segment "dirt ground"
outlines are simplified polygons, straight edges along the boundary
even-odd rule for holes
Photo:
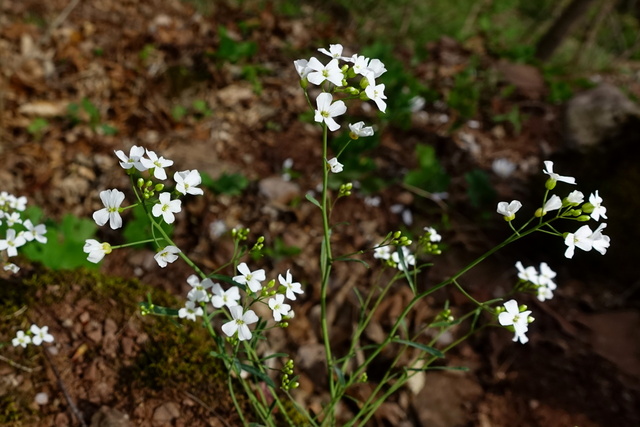
[[[269,272],[291,271],[306,287],[306,294],[295,303],[296,317],[287,330],[274,330],[266,350],[292,354],[300,375],[299,400],[313,410],[321,406],[324,391],[315,376],[317,369],[319,294],[317,256],[321,241],[319,216],[312,204],[297,201],[320,183],[320,130],[300,118],[308,109],[291,61],[308,56],[318,47],[338,41],[354,52],[361,48],[356,29],[345,31],[340,19],[316,19],[332,12],[310,7],[294,18],[277,13],[272,5],[240,8],[219,1],[203,15],[186,2],[151,0],[31,1],[6,0],[0,4],[0,178],[3,191],[26,196],[50,218],[60,219],[66,211],[87,219],[100,205],[98,194],[102,189],[128,187],[113,151],[140,144],[173,160],[179,169],[198,169],[216,179],[224,173],[242,173],[250,183],[240,196],[206,194],[187,203],[173,230],[176,241],[203,268],[212,269],[228,260],[232,243],[218,236],[216,227],[247,226],[270,245],[301,248],[294,257],[282,250],[255,263]],[[226,390],[219,385],[220,368],[201,351],[199,330],[140,315],[135,305],[150,292],[171,302],[162,290],[180,299],[187,293],[188,266],[177,263],[159,270],[150,250],[116,250],[100,265],[105,277],[89,272],[50,273],[21,259],[22,273],[2,280],[3,293],[26,287],[37,302],[25,310],[1,313],[18,328],[34,321],[48,325],[57,342],[45,351],[4,348],[0,365],[0,413],[9,425],[173,426],[228,426],[240,423]],[[546,240],[536,239],[495,256],[466,276],[463,283],[472,296],[484,300],[503,295],[515,281],[514,261],[536,264],[545,260],[558,271],[559,288],[553,300],[544,303],[524,298],[535,316],[528,345],[514,344],[505,329],[489,328],[449,353],[446,364],[469,367],[468,371],[429,371],[413,390],[405,389],[381,408],[371,426],[640,426],[640,302],[636,272],[617,272],[590,253],[574,264],[567,263],[559,246],[550,249]],[[335,235],[335,242],[346,254],[375,244],[391,229],[437,226],[447,247],[425,279],[424,286],[453,273],[507,235],[504,222],[489,209],[470,206],[464,174],[478,168],[487,171],[498,200],[536,200],[543,161],[563,149],[559,107],[542,101],[546,88],[533,67],[511,73],[476,45],[464,46],[445,38],[429,47],[431,61],[410,65],[411,53],[399,45],[396,54],[419,80],[443,94],[472,55],[480,55],[482,69],[503,71],[503,78],[517,89],[516,102],[528,112],[519,133],[506,123],[492,123],[481,110],[475,123],[464,122],[454,130],[457,113],[441,103],[428,103],[401,126],[393,122],[381,129],[380,144],[365,154],[374,161],[378,178],[393,183],[382,190],[376,207],[361,193],[345,200],[332,220],[345,223]],[[400,176],[417,166],[414,150],[418,143],[432,144],[451,179],[447,203],[437,203],[401,185]],[[373,273],[361,266],[336,264],[330,304],[338,331],[332,340],[337,346],[347,340],[357,301],[348,290],[367,287]],[[218,28],[225,27],[230,40],[256,42],[256,53],[236,64],[215,56],[225,39]],[[396,288],[369,337],[373,342],[407,298],[409,290]],[[453,291],[444,291],[419,307],[423,319],[436,314],[446,300],[465,305],[465,298]],[[97,121],[83,113],[70,120],[67,107],[88,98],[99,112]],[[491,172],[491,163],[501,157],[519,165],[507,180]],[[162,369],[189,355],[189,364],[202,367],[200,376],[189,369],[168,374]],[[513,106],[500,99],[489,99],[482,106],[506,113]],[[282,164],[291,158],[296,177],[289,182],[282,177]],[[98,237],[114,243],[123,241],[119,234],[104,228]],[[252,81],[242,64],[260,64],[259,74]],[[28,129],[36,117],[48,120],[43,130]],[[373,123],[374,113],[361,107],[357,114]],[[109,277],[132,279],[124,290]],[[193,111],[194,101],[204,101],[209,111]],[[188,106],[185,116],[176,118],[175,105]],[[47,403],[35,404],[36,393],[46,393]],[[10,341],[14,329],[2,331],[1,341]],[[351,409],[346,404],[341,409],[346,419]]]

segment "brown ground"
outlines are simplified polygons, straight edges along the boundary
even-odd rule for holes
[[[252,182],[241,196],[206,196],[188,203],[186,213],[179,217],[174,234],[182,249],[207,270],[228,260],[230,244],[208,231],[212,221],[251,227],[253,238],[264,234],[267,246],[278,240],[301,249],[299,256],[279,254],[256,261],[274,276],[290,267],[296,278],[307,285],[305,297],[295,302],[296,317],[287,331],[275,330],[269,339],[268,350],[291,353],[301,376],[300,400],[313,409],[322,403],[322,379],[315,379],[318,299],[316,254],[319,249],[319,218],[310,203],[291,203],[319,184],[319,130],[298,118],[307,109],[291,60],[308,56],[315,47],[338,41],[355,50],[361,47],[355,30],[343,34],[339,21],[317,19],[322,10],[306,9],[302,17],[286,18],[267,8],[262,10],[217,6],[203,17],[182,1],[100,0],[81,2],[64,17],[65,1],[6,1],[0,4],[0,145],[2,190],[24,196],[57,220],[67,211],[86,218],[99,207],[98,191],[108,188],[125,189],[127,182],[112,151],[140,144],[174,160],[178,169],[198,169],[215,178],[224,173],[241,172]],[[539,259],[546,241],[534,240],[495,257],[466,277],[463,283],[474,297],[487,299],[503,294],[513,283],[514,252],[533,265],[546,260],[559,271],[559,289],[553,301],[542,304],[531,298],[527,300],[536,317],[527,346],[512,343],[508,331],[488,329],[449,354],[448,366],[469,366],[469,372],[429,371],[414,391],[404,390],[380,410],[374,425],[483,426],[640,426],[639,308],[636,282],[625,286],[604,267],[590,274],[565,262],[556,241],[548,259]],[[156,364],[173,363],[183,355],[157,355],[162,345],[186,348],[188,340],[172,337],[178,326],[139,316],[134,303],[145,299],[146,289],[131,285],[136,292],[111,295],[105,278],[77,274],[28,278],[36,271],[26,267],[18,278],[1,284],[6,289],[29,285],[41,303],[24,312],[6,312],[17,329],[33,321],[50,326],[56,340],[53,353],[7,348],[1,355],[14,363],[0,363],[3,413],[17,407],[23,418],[17,425],[80,425],[75,412],[81,412],[86,424],[115,427],[125,413],[134,425],[238,425],[238,421],[225,390],[217,389],[216,368],[205,355],[193,356],[193,364],[205,364],[211,371],[210,381],[190,382],[184,372],[164,381],[148,381],[159,371]],[[527,189],[537,184],[541,162],[560,148],[558,108],[541,101],[546,90],[535,69],[510,71],[497,64],[476,45],[464,47],[445,39],[431,46],[432,60],[411,69],[423,83],[443,93],[450,89],[451,77],[462,70],[472,53],[480,54],[482,70],[502,70],[504,79],[518,90],[508,102],[498,97],[483,100],[479,129],[450,129],[457,113],[430,103],[403,128],[393,123],[382,130],[381,144],[366,154],[375,161],[378,176],[393,184],[383,189],[379,207],[367,206],[360,195],[344,200],[333,221],[349,221],[335,233],[336,246],[346,253],[375,244],[386,231],[401,227],[401,215],[389,213],[391,205],[402,204],[413,212],[415,231],[432,224],[440,229],[449,248],[429,274],[428,282],[444,277],[492,246],[505,232],[503,223],[491,221],[494,202],[476,210],[467,203],[464,174],[477,167],[489,171],[494,158],[507,157],[521,166],[509,181],[490,175],[500,200],[534,197]],[[110,276],[133,278],[179,297],[186,292],[188,268],[178,263],[160,271],[150,252],[118,250],[106,258],[100,270]],[[447,210],[397,184],[404,170],[416,167],[414,145],[425,142],[434,145],[452,179]],[[372,274],[360,266],[337,264],[330,303],[338,330],[333,338],[336,347],[347,338],[355,303],[349,290],[369,284]],[[261,65],[260,94],[242,74],[242,66],[214,59],[220,45],[219,26],[225,26],[233,38],[257,42],[257,53],[245,63]],[[100,123],[118,128],[114,137],[92,128],[84,116],[75,124],[66,118],[67,106],[86,97],[100,109]],[[508,112],[514,102],[527,112],[520,134],[507,124],[491,124],[490,115]],[[442,292],[421,306],[418,315],[425,319],[437,313],[446,298],[463,305],[465,299],[454,292]],[[201,117],[191,111],[182,121],[171,116],[175,105],[191,106],[194,100],[205,100],[213,114]],[[398,288],[377,324],[381,332],[408,295]],[[299,176],[290,185],[281,179],[282,162],[290,157]],[[38,135],[26,131],[35,117],[45,117],[50,125]],[[118,234],[102,229],[100,239],[121,242]],[[49,403],[39,406],[32,399],[39,392],[48,393]],[[398,47],[397,57],[409,64],[409,52]],[[376,118],[362,108],[357,114],[371,122]],[[448,124],[436,120],[444,112],[450,116]],[[580,254],[591,261],[600,255]],[[376,330],[367,335],[375,342]]]

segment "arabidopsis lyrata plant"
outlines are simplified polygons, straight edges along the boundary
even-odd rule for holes
[[[44,343],[50,343],[54,341],[54,336],[48,332],[48,326],[44,326],[40,327],[35,324],[33,324],[27,332],[20,330],[16,332],[16,336],[12,340],[12,345],[15,347],[21,347],[26,348],[30,344],[37,346],[39,346]]]
[[[383,113],[386,109],[384,84],[377,81],[386,71],[381,61],[359,55],[343,56],[340,44],[320,51],[329,57],[295,60],[294,64],[309,107],[322,131],[322,157],[315,160],[322,176],[320,200],[308,193],[307,200],[318,208],[322,226],[318,251],[319,273],[320,337],[324,354],[326,397],[319,413],[311,414],[289,392],[298,386],[293,359],[283,361],[279,370],[264,363],[273,356],[261,354],[258,346],[272,328],[285,328],[294,317],[294,308],[303,293],[303,284],[294,281],[290,271],[277,275],[252,265],[247,255],[260,253],[265,241],[260,236],[252,246],[247,244],[249,229],[237,228],[230,230],[235,249],[229,262],[206,274],[161,228],[162,222],[180,221],[181,197],[201,196],[199,173],[191,170],[169,174],[164,169],[172,166],[172,162],[148,150],[132,147],[129,156],[117,151],[123,170],[130,175],[135,204],[123,207],[120,199],[104,202],[108,220],[113,212],[121,213],[135,205],[142,206],[151,225],[152,235],[141,243],[152,242],[158,250],[156,259],[161,267],[182,258],[196,273],[186,278],[189,288],[184,305],[178,309],[157,306],[151,301],[141,304],[143,314],[170,315],[195,322],[210,333],[214,349],[210,354],[221,359],[229,372],[227,384],[242,423],[249,426],[256,418],[262,425],[365,426],[379,407],[418,373],[430,368],[451,349],[488,324],[505,327],[514,333],[514,341],[526,343],[532,313],[510,296],[517,291],[533,292],[541,302],[553,297],[555,273],[543,262],[539,270],[517,263],[519,281],[507,298],[479,302],[466,289],[461,279],[470,270],[496,251],[536,231],[562,238],[571,257],[576,247],[605,253],[609,243],[602,224],[593,231],[585,224],[573,233],[560,231],[557,223],[585,222],[607,216],[598,193],[586,204],[581,193],[574,191],[563,197],[549,193],[560,182],[576,185],[575,179],[554,173],[552,162],[547,161],[543,170],[548,176],[545,195],[528,220],[518,225],[526,208],[520,201],[500,202],[497,209],[513,232],[507,239],[447,279],[435,284],[417,278],[442,251],[442,237],[434,227],[426,227],[415,242],[398,231],[388,233],[374,246],[351,253],[340,253],[332,246],[339,229],[331,223],[331,212],[340,207],[340,199],[351,195],[354,188],[351,183],[343,184],[335,194],[328,188],[329,175],[343,169],[338,159],[348,143],[373,134],[373,128],[362,122],[349,125],[349,141],[330,157],[328,141],[330,133],[339,131],[349,102],[371,102]],[[336,348],[333,339],[335,327],[328,313],[333,265],[344,260],[369,264],[360,256],[369,250],[375,266],[382,268],[381,281],[366,285],[367,291],[355,293],[360,305],[356,325],[346,346]],[[463,295],[475,306],[467,313],[445,306],[439,314],[418,324],[411,318],[419,303],[447,285]],[[390,319],[382,339],[371,345],[365,332],[380,315],[378,311],[394,286],[407,286],[413,295],[398,315]],[[350,392],[356,384],[369,381],[368,371],[374,363],[381,362],[382,354],[387,371],[370,384],[370,393],[360,399]],[[120,247],[89,240],[84,251],[96,262]],[[469,324],[466,332],[449,344],[443,344],[439,338],[464,321]],[[236,397],[238,387],[242,388],[254,409],[254,415],[244,413]],[[337,409],[345,399],[356,400],[355,411],[340,419]],[[298,413],[294,422],[288,409],[293,407]],[[164,183],[168,176],[173,176],[174,183]],[[284,398],[290,398],[292,407],[284,404]],[[102,212],[98,219],[107,224]],[[481,321],[483,312],[490,321]]]

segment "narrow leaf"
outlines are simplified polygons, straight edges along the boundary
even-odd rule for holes
[[[394,339],[393,342],[399,343],[419,349],[439,358],[443,358],[446,356],[442,352],[432,347],[419,343],[411,341],[399,339]]]
[[[306,199],[315,205],[319,208],[322,209],[322,208],[319,202],[311,195],[307,193],[305,196]]]

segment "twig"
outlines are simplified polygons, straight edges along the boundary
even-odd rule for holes
[[[65,386],[59,373],[50,356],[45,348],[43,348],[43,352],[51,367],[57,379],[58,384],[65,397],[66,400],[73,414],[78,420],[82,427],[88,427],[83,418],[82,414],[74,403]]]
[[[219,414],[208,405],[204,402],[191,393],[187,391],[183,391],[183,393],[198,404],[205,409],[209,411],[215,416],[217,417],[219,421],[223,423],[226,427],[231,427],[231,425]]]
[[[26,372],[31,373],[33,372],[33,369],[17,363],[1,355],[0,356],[0,360],[1,360],[7,363],[11,366],[22,370]]]
[[[80,0],[71,0],[67,6],[63,10],[51,23],[44,36],[42,40],[42,44],[48,44],[52,33],[60,24],[66,20],[74,8],[78,5]]]

